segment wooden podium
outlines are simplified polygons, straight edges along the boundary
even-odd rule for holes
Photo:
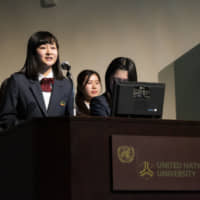
[[[200,137],[200,122],[193,121],[160,120],[138,119],[112,118],[100,118],[57,118],[35,119],[10,130],[6,132],[2,132],[0,136],[0,200],[7,200],[15,199],[26,200],[121,200],[160,200],[173,198],[177,200],[200,200],[200,191],[113,191],[112,184],[113,184],[112,175],[112,160],[111,135],[155,136],[185,137],[197,139]]]

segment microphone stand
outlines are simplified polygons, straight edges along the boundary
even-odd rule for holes
[[[73,81],[72,76],[70,72],[70,68],[72,67],[68,66],[70,67],[67,67],[66,71],[67,69],[66,76],[70,81],[72,85],[72,89],[73,101],[73,116],[76,116],[75,103],[74,99],[75,99],[74,82],[73,84]]]

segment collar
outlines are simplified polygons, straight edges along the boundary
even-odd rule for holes
[[[39,73],[38,76],[38,80],[40,81],[44,78],[54,78],[53,71],[51,70],[49,74],[46,76],[42,75],[44,74]]]
[[[85,104],[88,109],[90,109],[90,103],[85,101],[84,102]]]

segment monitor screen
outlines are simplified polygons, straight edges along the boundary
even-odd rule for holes
[[[128,81],[124,82],[116,81],[114,85],[113,86],[113,101],[111,111],[111,115],[114,116],[120,116],[137,117],[160,118],[162,117],[162,113],[164,100],[164,93],[165,85],[164,83],[160,83],[138,82],[134,82]]]

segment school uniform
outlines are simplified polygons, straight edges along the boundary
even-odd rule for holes
[[[91,115],[96,116],[102,116],[106,117],[111,115],[111,109],[106,97],[104,93],[103,95],[92,98],[90,104],[90,109]]]
[[[9,79],[7,83],[6,89],[1,101],[0,110],[0,127],[7,128],[14,125],[33,118],[69,116],[73,116],[73,99],[74,101],[73,92],[73,87],[71,81],[67,79],[59,80],[55,79],[54,83],[52,86],[52,90],[50,94],[46,98],[41,89],[39,80],[35,80],[29,79],[22,73],[14,73]]]

